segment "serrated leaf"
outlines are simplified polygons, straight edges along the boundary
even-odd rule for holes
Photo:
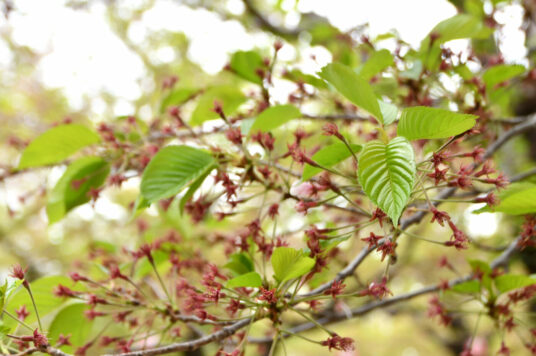
[[[400,217],[409,199],[413,187],[416,168],[413,149],[411,145],[407,139],[403,137],[396,137],[387,144],[379,141],[372,141],[366,144],[363,149],[359,158],[358,169],[358,179],[366,195],[383,211],[390,217],[396,227]]]
[[[479,293],[481,289],[481,284],[479,280],[471,280],[452,286],[449,290],[454,292],[461,293],[467,293],[471,294],[474,293]]]
[[[477,116],[473,115],[456,113],[446,110],[428,107],[412,107],[403,109],[398,125],[397,132],[399,136],[403,136],[410,140],[444,138],[454,136],[464,132],[470,129],[475,125]]]
[[[254,266],[253,262],[249,256],[245,253],[235,253],[229,256],[229,261],[223,266],[232,271],[236,275],[240,275],[255,271],[254,270]]]
[[[474,211],[475,215],[483,212],[500,212],[513,215],[520,215],[536,213],[536,185],[528,182],[524,182],[520,183],[513,183],[505,190],[498,192],[499,201],[498,205],[492,206],[486,206],[478,210]]]
[[[279,247],[274,250],[271,259],[271,263],[274,271],[276,280],[282,283],[292,279],[297,278],[309,272],[315,266],[315,260],[309,257],[305,256],[303,252],[289,247]]]
[[[244,274],[240,275],[226,282],[226,288],[251,287],[257,288],[262,286],[262,280],[260,275],[256,272],[251,272]]]
[[[505,64],[501,64],[492,67],[486,70],[486,71],[482,76],[483,81],[485,82],[488,89],[491,89],[497,85],[524,73],[526,69],[523,65],[518,64],[510,65]]]
[[[397,119],[398,113],[398,108],[393,104],[379,100],[380,110],[381,110],[384,120],[384,125],[388,125],[392,123]]]
[[[394,59],[389,50],[384,49],[377,51],[373,52],[367,61],[357,69],[357,73],[366,81],[368,81],[376,75],[380,73],[390,66],[394,63]]]
[[[262,84],[262,80],[256,72],[257,69],[262,69],[265,67],[261,56],[257,52],[253,51],[236,51],[232,56],[230,62],[230,66],[234,71],[237,75],[251,82],[258,84]]]
[[[22,154],[18,167],[18,169],[23,169],[49,165],[63,161],[82,148],[100,141],[100,137],[92,130],[80,124],[70,124],[66,125],[59,125],[48,130],[32,141],[25,149]]]
[[[352,154],[346,145],[342,142],[337,142],[335,143],[324,147],[315,153],[311,158],[312,160],[316,162],[320,165],[328,168],[343,161],[351,156]],[[322,172],[322,168],[315,167],[305,164],[302,175],[302,180],[304,181],[309,179],[319,173]],[[355,154],[362,149],[362,145],[353,144],[349,144]]]
[[[219,115],[213,111],[215,100],[222,104],[223,110],[226,115],[230,115],[234,113],[239,106],[247,100],[245,96],[236,86],[217,86],[208,89],[203,93],[199,99],[196,107],[191,117],[190,124],[193,126],[199,125],[208,120],[218,119]]]
[[[208,168],[204,173],[199,176],[189,187],[185,194],[184,195],[181,199],[179,205],[179,209],[181,214],[183,213],[186,203],[192,198],[195,193],[203,183],[208,175],[210,174],[210,170]]]
[[[519,275],[505,274],[499,276],[494,279],[494,283],[498,291],[502,293],[536,284],[536,279],[525,275]]]
[[[212,156],[207,152],[187,146],[167,146],[160,150],[152,159],[144,170],[140,187],[141,193],[149,204],[159,200],[171,197],[179,193],[182,188],[214,167],[215,162]]]
[[[60,348],[65,352],[70,353],[77,348],[85,344],[92,331],[93,326],[93,322],[87,319],[83,313],[91,307],[88,304],[76,303],[67,306],[60,310],[54,318],[49,327],[47,337],[52,344],[56,343],[60,334],[65,336],[70,335],[69,339],[72,345],[65,345]]]
[[[72,209],[89,201],[88,191],[100,187],[104,182],[109,172],[109,164],[100,157],[84,157],[70,164],[49,195],[46,210],[49,222],[51,224],[60,220]]]
[[[276,105],[268,108],[258,115],[254,122],[249,130],[250,135],[259,131],[268,132],[275,129],[293,119],[297,118],[301,116],[300,110],[296,107],[292,105]]]
[[[162,101],[160,107],[160,113],[164,113],[168,107],[173,106],[177,106],[182,104],[195,95],[199,90],[195,88],[177,88],[170,92]]]
[[[334,86],[336,90],[361,109],[365,110],[376,118],[380,123],[384,123],[382,113],[377,99],[372,88],[369,83],[358,75],[350,68],[340,63],[331,63],[324,67],[319,74],[320,76]]]

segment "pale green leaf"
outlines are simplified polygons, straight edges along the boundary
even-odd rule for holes
[[[497,289],[500,293],[504,293],[513,290],[526,287],[532,285],[536,285],[536,279],[525,275],[520,275],[504,274],[499,276],[494,279],[494,283]]]
[[[253,124],[249,130],[250,135],[259,131],[268,132],[275,129],[293,119],[297,118],[301,116],[300,110],[296,107],[292,105],[280,105],[274,106],[268,108],[258,115]]]
[[[140,187],[141,193],[149,204],[156,201],[174,196],[185,186],[205,173],[214,167],[215,162],[212,155],[204,151],[187,146],[167,146],[160,150],[152,159],[144,170]]]
[[[249,287],[253,287],[257,288],[262,286],[262,280],[260,275],[256,272],[251,272],[244,274],[240,275],[226,282],[226,287],[228,288]]]
[[[426,107],[411,107],[403,110],[398,125],[397,132],[399,136],[403,136],[410,140],[444,138],[454,136],[464,132],[472,128],[476,122],[476,115],[455,113],[450,111],[436,108]]]
[[[194,97],[197,92],[199,92],[199,89],[193,88],[177,88],[170,92],[162,101],[160,107],[160,113],[165,112],[169,107],[173,106],[177,106],[182,104],[193,97]]]
[[[185,194],[184,195],[181,199],[179,205],[179,209],[182,215],[184,208],[186,204],[193,196],[203,183],[208,175],[210,174],[210,170],[208,168],[204,173],[199,176],[189,187]]]
[[[51,224],[60,220],[73,208],[89,201],[91,197],[87,194],[92,188],[95,189],[101,186],[104,182],[109,172],[109,164],[100,157],[84,157],[69,165],[68,167],[49,195],[46,209],[49,222]]]
[[[245,102],[247,98],[244,95],[236,86],[218,86],[207,89],[199,99],[196,107],[191,117],[190,124],[194,126],[199,125],[206,121],[219,118],[219,115],[213,111],[215,100],[221,104],[222,104],[223,110],[226,115],[230,115],[234,113],[241,104]]]
[[[71,353],[79,347],[84,345],[88,340],[93,328],[93,321],[87,319],[83,313],[91,307],[88,304],[77,303],[66,306],[58,312],[49,327],[47,337],[52,344],[56,343],[60,334],[66,336],[70,335],[69,339],[72,345],[65,345],[60,348],[65,352]]]
[[[274,250],[271,259],[271,263],[275,274],[275,278],[281,283],[301,276],[309,272],[315,266],[315,260],[309,257],[305,256],[303,252],[289,247],[279,247]]]
[[[376,75],[380,73],[390,66],[394,64],[394,59],[389,50],[385,49],[381,49],[383,50],[376,51],[372,53],[368,60],[357,69],[357,73],[366,81],[368,81]]]
[[[235,253],[229,256],[229,261],[223,266],[232,271],[236,275],[240,275],[255,271],[254,270],[254,266],[253,262],[249,256],[245,253],[241,252],[242,253]]]
[[[397,226],[399,218],[409,199],[413,187],[416,168],[413,149],[410,143],[403,137],[396,137],[387,144],[380,141],[372,141],[366,144],[359,158],[358,171],[358,175],[359,181],[366,195],[383,211],[392,219],[394,225]]]
[[[488,90],[493,88],[497,85],[511,79],[524,73],[526,69],[523,65],[517,64],[511,65],[505,64],[501,64],[492,67],[486,70],[486,71],[482,76]]]
[[[384,125],[388,125],[392,123],[397,119],[398,113],[398,108],[394,104],[386,102],[380,100],[379,102],[380,108],[381,111],[384,119]]]
[[[473,212],[477,214],[484,212],[500,212],[513,215],[520,215],[536,213],[536,184],[525,182],[513,183],[505,190],[499,191],[498,195],[499,201],[498,205],[492,206],[488,206]]]
[[[358,75],[350,68],[340,63],[331,63],[324,67],[319,75],[334,86],[337,91],[339,92],[354,104],[372,115],[381,123],[383,123],[383,116],[376,96],[369,83]]]
[[[470,38],[486,38],[490,36],[492,32],[492,30],[484,25],[481,19],[471,15],[465,14],[458,14],[441,22],[434,27],[430,33],[438,36],[434,43],[437,44],[457,39]],[[424,41],[427,46],[430,42],[430,36],[428,36]]]
[[[466,293],[470,294],[475,293],[479,293],[481,289],[481,284],[479,280],[471,280],[452,286],[449,290],[454,292],[461,293]]]
[[[239,76],[251,82],[258,84],[262,84],[262,80],[256,72],[257,69],[264,69],[264,65],[262,57],[258,53],[254,51],[236,51],[232,56],[230,62],[230,66],[233,71]]]
[[[22,154],[18,167],[18,169],[23,169],[54,164],[63,161],[82,148],[100,141],[100,137],[92,130],[80,124],[69,124],[67,125],[60,125],[50,129],[45,132],[32,141],[25,149]]]
[[[320,165],[328,168],[343,161],[351,156],[352,154],[346,145],[342,142],[338,142],[324,147],[315,153],[311,158],[314,161]],[[322,172],[322,168],[315,167],[305,164],[302,175],[302,180],[304,181],[309,179],[318,173]],[[362,145],[353,144],[349,144],[355,154],[362,149]]]

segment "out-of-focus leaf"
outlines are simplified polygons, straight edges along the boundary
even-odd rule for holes
[[[275,129],[280,126],[288,122],[293,119],[297,118],[301,116],[300,110],[296,107],[292,105],[276,105],[268,108],[258,115],[249,131],[250,135],[259,131],[268,132]]]
[[[207,89],[199,99],[196,107],[191,117],[190,124],[194,126],[199,125],[206,121],[219,118],[219,115],[213,111],[215,101],[219,102],[222,106],[223,110],[226,115],[230,115],[234,113],[242,103],[244,103],[247,99],[241,91],[236,86],[218,86]]]
[[[335,143],[324,147],[314,154],[311,159],[316,162],[320,165],[328,168],[349,158],[352,154],[346,145],[342,142],[337,142]],[[303,170],[302,179],[304,181],[309,179],[318,173],[322,172],[322,168],[314,167],[306,163]],[[353,144],[349,144],[355,154],[362,149],[362,145]]]
[[[257,52],[253,51],[236,51],[232,56],[230,62],[230,66],[233,71],[239,76],[251,82],[258,84],[262,84],[262,78],[255,72],[259,69],[264,69],[263,59]]]
[[[486,70],[486,71],[482,76],[488,90],[494,88],[495,86],[513,78],[522,74],[525,72],[525,66],[518,64],[511,65],[505,64],[501,64],[492,67]]]
[[[536,279],[525,275],[519,275],[505,274],[499,276],[494,279],[494,283],[497,289],[501,293],[505,293],[517,289],[526,287],[532,285],[536,284]]]
[[[481,289],[481,284],[479,280],[471,280],[452,286],[450,289],[451,291],[459,293],[468,293],[470,294],[475,293],[479,293]]]
[[[260,275],[256,272],[248,272],[248,273],[240,275],[226,282],[226,288],[251,287],[257,288],[262,285],[262,280]]]
[[[377,51],[373,52],[367,61],[359,67],[358,66],[357,72],[363,79],[367,81],[383,71],[394,63],[394,59],[389,50],[384,49]]]
[[[195,95],[199,90],[195,88],[177,88],[170,92],[162,101],[160,107],[160,113],[165,113],[166,109],[172,106],[177,106],[182,104]]]
[[[21,157],[18,169],[23,169],[48,165],[63,161],[82,148],[100,141],[100,137],[92,130],[80,124],[70,124],[66,125],[60,125],[50,129],[45,132],[32,141],[24,150]]]
[[[87,342],[87,338],[90,336],[93,326],[93,321],[88,320],[83,313],[90,308],[87,304],[79,303],[75,303],[67,306],[60,310],[53,320],[48,329],[47,337],[52,344],[56,343],[60,334],[66,336],[70,335],[69,341],[70,341],[72,345],[65,345],[60,348],[65,352],[71,353],[78,347],[82,346]]]
[[[254,272],[254,266],[253,262],[249,256],[245,253],[235,253],[229,256],[229,261],[223,266],[232,271],[236,275],[241,275],[250,272]]]
[[[492,206],[486,206],[473,212],[473,213],[478,214],[484,212],[500,212],[513,215],[520,215],[536,213],[536,184],[524,182],[510,184],[507,189],[499,192],[498,195],[499,201],[498,205]]]

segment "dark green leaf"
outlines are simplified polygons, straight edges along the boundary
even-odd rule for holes
[[[411,107],[403,110],[398,125],[397,132],[399,136],[403,136],[410,140],[427,139],[433,139],[450,137],[464,132],[472,128],[476,122],[476,116],[468,114],[461,114],[441,109],[428,107]]]
[[[143,173],[141,184],[141,193],[149,203],[174,196],[184,187],[191,182],[212,169],[215,163],[213,157],[207,152],[187,146],[167,146],[159,151],[150,162]]]
[[[60,220],[72,209],[89,201],[90,197],[87,193],[92,189],[96,189],[102,185],[109,173],[109,164],[100,157],[84,157],[70,164],[65,172],[49,195],[46,210],[50,225],[51,224]]]
[[[60,125],[50,129],[32,141],[24,150],[19,164],[18,169],[24,169],[33,167],[44,166],[60,162],[68,158],[82,148],[100,141],[100,137],[93,131],[83,125],[75,124],[70,124],[66,125]]]
[[[316,162],[320,165],[324,167],[330,167],[334,165],[343,161],[348,158],[352,155],[347,146],[342,142],[337,142],[335,143],[324,147],[317,152],[312,156],[312,160]],[[307,180],[319,173],[323,170],[320,168],[311,166],[307,164],[303,168],[302,180]],[[353,144],[349,144],[355,154],[362,149],[362,145]]]
[[[373,115],[379,122],[383,124],[383,116],[377,98],[368,82],[359,76],[350,68],[340,63],[331,63],[324,67],[319,75],[334,86],[340,93],[357,106]]]
[[[416,169],[413,148],[406,138],[402,137],[396,137],[387,144],[379,141],[372,141],[366,144],[359,158],[358,171],[359,182],[367,196],[383,211],[392,219],[394,225],[397,226],[398,220],[408,201],[413,187],[415,173]]]

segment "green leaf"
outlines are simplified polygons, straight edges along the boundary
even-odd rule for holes
[[[337,142],[335,143],[324,147],[315,153],[311,158],[320,165],[328,168],[343,161],[351,156],[352,154],[346,145],[342,142]],[[321,168],[311,166],[307,164],[304,167],[302,175],[302,180],[304,181],[309,179],[318,173],[323,172]],[[362,146],[357,144],[349,144],[355,154],[362,149]]]
[[[475,293],[479,293],[481,289],[481,284],[479,280],[471,280],[452,286],[450,289],[451,291],[459,293],[469,293],[467,294]]]
[[[481,282],[482,285],[489,291],[491,291],[491,286],[492,282],[490,277],[492,270],[488,263],[485,262],[480,260],[470,260],[468,261],[474,273],[482,273]]]
[[[60,125],[50,129],[45,132],[32,141],[25,149],[22,154],[19,164],[18,169],[23,169],[48,165],[57,163],[64,160],[82,148],[100,141],[100,137],[92,130],[80,124],[70,124],[66,125]]]
[[[8,285],[6,280],[3,285],[0,288],[0,311],[3,310],[4,307],[7,294],[7,289]]]
[[[160,107],[160,113],[165,112],[168,107],[173,106],[177,106],[182,104],[193,97],[199,90],[195,88],[177,88],[170,92],[162,101]]]
[[[474,16],[466,14],[458,14],[441,22],[435,26],[430,33],[439,36],[434,42],[434,45],[457,39],[470,38],[486,38],[490,36],[492,32],[492,29],[486,27],[482,22],[482,20]],[[426,45],[430,45],[430,34],[424,41]]]
[[[221,102],[225,115],[232,115],[240,105],[245,102],[247,98],[244,95],[236,86],[217,86],[208,89],[203,93],[199,99],[196,107],[191,117],[190,124],[194,126],[199,125],[208,120],[218,119],[219,115],[213,111],[215,101]]]
[[[43,318],[47,315],[55,310],[65,302],[66,298],[59,298],[54,295],[54,290],[60,283],[74,290],[74,286],[72,281],[70,278],[63,276],[48,276],[37,279],[30,284],[40,317]],[[9,299],[5,307],[5,309],[13,313],[22,306],[25,305],[30,314],[25,321],[27,324],[31,324],[37,321],[30,297],[26,289],[24,288],[19,288]],[[6,319],[5,321],[8,326],[14,325],[14,321],[10,319]]]
[[[244,274],[240,275],[226,282],[226,287],[228,288],[249,287],[253,287],[257,288],[262,286],[262,280],[260,275],[256,272],[251,272]]]
[[[253,262],[249,256],[245,253],[235,253],[229,256],[229,261],[223,266],[232,271],[236,275],[240,275],[255,271],[254,270],[254,266]]]
[[[184,195],[181,199],[179,205],[179,209],[181,214],[183,213],[186,203],[190,200],[195,193],[200,187],[203,183],[208,175],[210,174],[210,170],[207,169],[204,173],[197,178],[189,187],[185,194]]]
[[[268,132],[275,129],[293,119],[297,118],[301,116],[300,110],[296,107],[292,105],[280,105],[274,106],[268,108],[258,115],[250,129],[248,133],[255,133],[259,131]]]
[[[104,182],[109,172],[109,164],[100,157],[84,157],[72,163],[67,169],[49,195],[46,210],[50,225],[51,224],[60,220],[72,209],[89,201],[88,191],[100,187]]]
[[[491,207],[487,206],[474,212],[476,214],[484,212],[501,212],[513,215],[520,215],[536,213],[536,184],[525,182],[521,183],[512,183],[506,190],[500,191],[498,195],[499,199],[499,204]]]
[[[331,63],[324,67],[319,74],[322,78],[332,84],[335,88],[339,92],[354,104],[374,116],[380,123],[384,123],[378,100],[368,82],[358,75],[350,68],[340,63]]]
[[[368,81],[376,75],[380,73],[390,66],[394,64],[394,59],[389,50],[384,49],[377,51],[373,52],[367,61],[357,69],[357,73],[366,81]]]
[[[421,60],[418,59],[413,62],[412,61],[412,66],[406,70],[400,72],[400,77],[410,79],[417,80],[420,76],[422,72],[423,68],[423,64]]]
[[[236,51],[232,56],[230,62],[230,66],[234,71],[237,75],[251,82],[258,84],[262,84],[262,79],[257,75],[256,70],[258,69],[262,69],[265,67],[261,56],[257,52],[253,51]]]
[[[93,321],[88,320],[83,313],[91,307],[81,303],[75,303],[67,306],[60,310],[51,323],[48,332],[47,336],[52,345],[56,343],[60,334],[63,334],[64,336],[71,335],[69,339],[73,346],[65,345],[60,348],[64,351],[70,353],[75,349],[85,344],[92,331],[93,325]]]
[[[285,74],[285,78],[287,78],[292,81],[297,82],[302,82],[313,86],[319,89],[327,89],[328,87],[326,83],[321,79],[313,75],[308,74],[304,73],[297,69],[293,69]]]
[[[403,109],[397,130],[398,136],[403,136],[410,140],[444,138],[454,136],[464,132],[472,128],[476,122],[476,115],[455,113],[450,111],[436,108],[426,107],[411,107]]]
[[[315,266],[315,260],[304,255],[303,252],[289,247],[279,247],[274,250],[271,259],[271,263],[275,274],[275,278],[281,283],[285,282],[292,279],[297,278],[309,272]]]
[[[494,88],[495,86],[524,73],[526,69],[523,65],[517,64],[513,65],[501,64],[492,67],[486,70],[486,71],[482,76],[488,90]]]
[[[151,160],[143,173],[140,189],[142,194],[149,203],[174,196],[185,186],[212,169],[215,163],[213,157],[207,152],[187,146],[167,146],[160,150]]]
[[[379,102],[380,108],[381,111],[384,119],[384,125],[388,125],[395,121],[397,119],[398,113],[398,109],[396,105],[386,102],[380,100]]]
[[[406,138],[402,137],[396,137],[387,144],[379,141],[372,141],[366,144],[360,156],[358,166],[358,179],[366,195],[383,211],[392,219],[394,225],[398,226],[398,220],[408,201],[414,184],[414,177],[416,169],[413,148]]]
[[[528,276],[524,275],[519,275],[505,274],[499,276],[494,279],[494,283],[499,292],[502,293],[536,284],[536,278],[532,278]]]

